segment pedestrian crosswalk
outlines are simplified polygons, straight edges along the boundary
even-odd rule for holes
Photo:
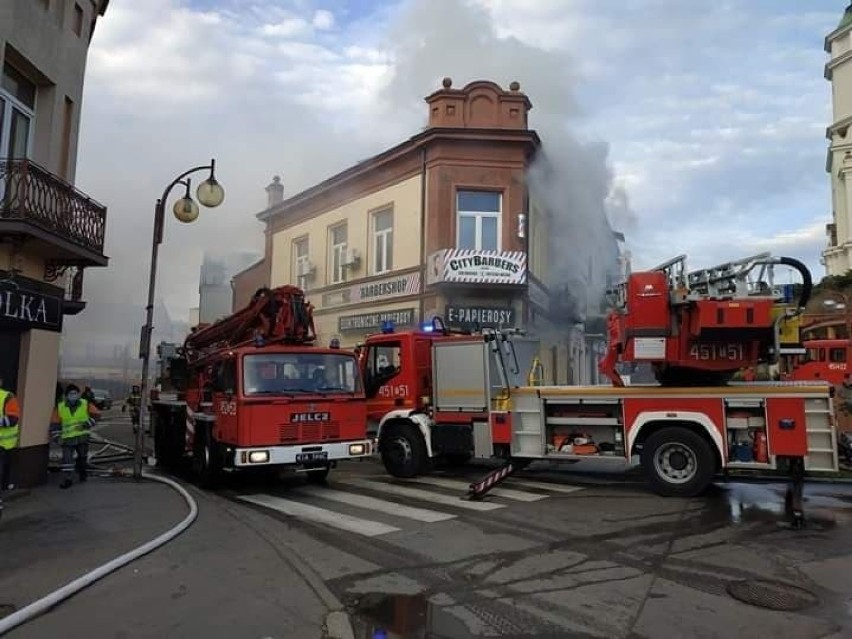
[[[581,491],[583,487],[513,478],[500,487],[491,490],[485,501],[468,501],[463,498],[470,483],[461,479],[426,476],[404,481],[385,477],[349,477],[328,486],[305,485],[282,490],[280,494],[248,494],[236,496],[239,500],[256,505],[298,520],[328,527],[367,537],[377,537],[403,531],[406,527],[427,525],[463,518],[466,513],[484,513],[541,501],[555,495],[564,495]]]

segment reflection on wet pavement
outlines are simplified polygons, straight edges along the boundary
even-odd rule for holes
[[[477,636],[471,633],[465,623],[447,609],[431,604],[424,595],[410,595],[377,593],[363,596],[357,603],[353,615],[353,627],[356,639],[464,639]]]
[[[786,484],[762,484],[733,483],[716,485],[706,496],[708,504],[703,517],[722,523],[740,524],[759,522],[770,522],[785,523],[788,519],[788,514],[785,504],[785,496],[787,488]],[[816,485],[807,485],[805,491],[805,516],[807,521],[823,526],[836,524],[838,515],[842,518],[852,518],[852,490],[849,494],[837,493],[839,487],[831,485],[832,495],[827,495],[823,487]]]

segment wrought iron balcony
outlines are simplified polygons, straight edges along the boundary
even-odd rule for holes
[[[29,236],[38,238],[47,244],[46,255],[48,262],[55,265],[94,266],[105,266],[109,259],[103,255],[106,223],[106,207],[79,191],[71,185],[30,160],[0,158],[0,236]]]

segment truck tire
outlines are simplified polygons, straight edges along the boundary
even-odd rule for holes
[[[662,496],[692,497],[701,493],[708,487],[716,473],[717,468],[716,459],[709,443],[703,437],[684,427],[667,427],[652,434],[645,442],[642,450],[641,461],[644,472],[653,490]]]
[[[219,486],[223,477],[220,449],[209,429],[204,429],[199,433],[202,437],[196,437],[193,458],[193,468],[199,487],[206,489],[213,489]]]
[[[422,434],[414,424],[408,423],[389,424],[387,432],[381,434],[380,447],[382,461],[387,472],[394,477],[403,478],[412,478],[424,472],[428,461],[425,443]]]

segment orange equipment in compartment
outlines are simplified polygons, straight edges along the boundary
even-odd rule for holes
[[[754,444],[753,448],[754,450],[754,458],[757,463],[769,463],[767,435],[765,431],[755,431],[752,436]]]

